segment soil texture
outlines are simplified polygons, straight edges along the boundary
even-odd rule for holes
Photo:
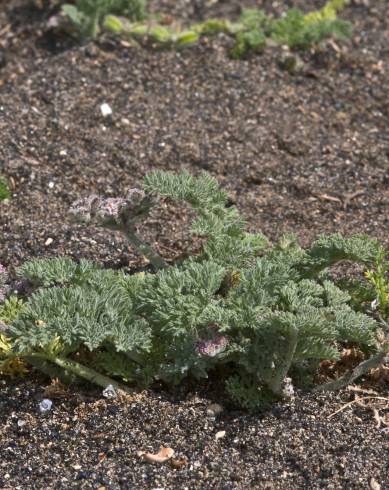
[[[0,172],[10,184],[13,198],[0,202],[0,262],[13,271],[27,259],[63,255],[100,261],[104,266],[134,270],[147,264],[120,236],[70,223],[67,213],[72,201],[92,193],[118,197],[139,184],[150,169],[205,171],[215,176],[247,218],[250,230],[260,230],[273,241],[288,231],[296,233],[305,245],[322,233],[367,233],[389,245],[389,28],[387,0],[353,0],[340,16],[354,23],[353,39],[345,43],[333,42],[302,54],[303,68],[294,75],[279,68],[284,48],[270,46],[263,54],[232,61],[228,55],[232,40],[223,35],[203,39],[196,45],[179,51],[132,47],[126,42],[105,34],[94,42],[78,43],[49,26],[60,2],[45,0],[10,0],[0,4]],[[75,389],[62,398],[53,398],[54,408],[44,416],[37,409],[48,381],[34,374],[29,381],[0,380],[0,488],[186,489],[317,489],[380,489],[389,487],[387,460],[387,427],[376,419],[372,410],[353,404],[329,418],[331,414],[355,397],[354,391],[323,394],[296,393],[295,399],[258,416],[237,411],[206,386],[173,392],[155,389],[124,400],[104,400],[101,393]],[[189,210],[164,202],[139,230],[170,262],[196,249],[199,241],[188,233]],[[218,1],[152,0],[151,9],[190,22],[213,16],[237,17],[241,7],[258,6],[276,14],[292,4],[308,11],[323,6],[324,1]],[[137,455],[137,451],[156,452],[161,444],[176,450],[176,463],[150,464]],[[226,406],[216,418],[206,417],[206,406],[215,402]],[[102,117],[100,105],[108,102],[113,116]],[[376,396],[388,396],[381,386]]]

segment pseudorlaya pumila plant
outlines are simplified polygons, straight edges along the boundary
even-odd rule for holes
[[[294,237],[284,237],[273,247],[262,234],[247,233],[245,222],[235,206],[227,206],[227,193],[219,188],[217,181],[206,172],[196,178],[185,171],[177,175],[156,170],[145,177],[142,189],[130,189],[125,197],[105,199],[95,195],[77,201],[69,212],[76,221],[121,232],[138,251],[149,259],[154,271],[131,274],[101,268],[98,264],[81,259],[78,263],[67,257],[31,260],[20,267],[19,276],[28,281],[35,290],[24,305],[19,317],[7,326],[7,338],[13,348],[2,357],[19,357],[48,373],[67,373],[105,387],[109,384],[128,392],[133,385],[145,387],[158,380],[168,383],[179,383],[186,377],[207,378],[212,371],[225,382],[227,392],[234,401],[247,408],[257,408],[275,398],[293,393],[291,374],[314,368],[322,360],[338,359],[341,346],[347,344],[358,347],[366,354],[366,361],[344,377],[329,384],[328,388],[340,387],[384,361],[388,351],[387,332],[382,335],[384,322],[366,313],[368,304],[376,298],[374,288],[365,287],[363,299],[356,300],[352,288],[341,287],[331,276],[330,267],[341,261],[351,261],[370,268],[382,248],[377,241],[361,235],[346,239],[338,234],[320,237],[308,250],[301,248]],[[157,202],[157,197],[189,203],[198,215],[192,224],[192,232],[205,238],[201,253],[171,266],[148,244],[139,237],[137,228]]]

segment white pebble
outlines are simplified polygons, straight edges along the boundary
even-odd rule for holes
[[[52,406],[53,402],[49,399],[43,399],[40,403],[39,405],[39,409],[42,414],[44,414],[48,412],[52,409]]]
[[[207,407],[206,413],[208,417],[213,418],[220,414],[223,410],[223,407],[219,404],[215,403],[210,405]]]
[[[224,431],[218,431],[215,436],[216,441],[217,440],[225,437],[226,433],[226,431],[222,430]]]
[[[112,384],[110,384],[104,389],[102,393],[105,398],[112,399],[117,398],[117,394],[115,389]]]
[[[108,117],[108,116],[112,115],[112,110],[108,103],[103,103],[100,107],[101,113],[103,117]]]

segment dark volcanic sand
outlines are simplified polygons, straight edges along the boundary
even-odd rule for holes
[[[353,1],[342,15],[354,23],[355,32],[349,44],[331,43],[324,49],[303,54],[305,64],[301,73],[293,76],[277,67],[281,49],[269,48],[263,55],[237,61],[227,58],[231,41],[221,35],[179,52],[129,48],[109,36],[81,46],[47,31],[46,22],[53,9],[46,0],[42,10],[27,0],[11,0],[0,5],[0,172],[11,182],[13,198],[0,204],[0,262],[13,269],[28,258],[64,254],[98,260],[108,266],[137,268],[145,263],[116,235],[72,225],[65,216],[70,203],[76,198],[96,191],[113,197],[138,184],[146,172],[153,168],[199,172],[205,169],[218,179],[248,218],[249,226],[276,240],[283,232],[296,232],[305,244],[322,232],[368,233],[388,244],[389,174],[389,29],[387,1]],[[184,390],[181,394],[155,390],[127,402],[96,402],[102,394],[91,393],[83,407],[80,388],[68,401],[55,400],[54,411],[44,418],[36,412],[46,380],[39,377],[23,382],[2,381],[0,397],[0,488],[199,488],[232,489],[261,488],[293,488],[366,489],[372,477],[384,488],[389,485],[384,429],[376,427],[371,411],[352,406],[328,420],[327,416],[353,397],[349,392],[321,395],[299,393],[292,404],[277,405],[273,411],[256,417],[228,408],[213,422],[204,416],[210,401],[227,402],[211,396],[209,387],[201,388],[197,399]],[[164,203],[141,231],[170,260],[198,246],[187,230],[188,212]],[[261,5],[270,11],[280,11],[286,2],[224,1],[205,8],[207,2],[155,1],[152,7],[192,21],[208,15],[237,16],[240,5]],[[169,445],[189,461],[181,470],[167,464],[155,466],[139,461],[136,450],[156,451],[160,444]],[[113,108],[113,118],[103,119],[99,110],[104,101]],[[324,5],[325,1],[291,2],[308,9]],[[225,430],[225,438],[215,441],[215,432]],[[18,419],[27,423],[18,428]]]

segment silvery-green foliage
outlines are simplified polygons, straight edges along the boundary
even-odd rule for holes
[[[375,257],[377,242],[364,236],[358,236],[347,239],[338,234],[320,238],[308,249],[301,249],[294,236],[284,236],[275,246],[270,246],[263,236],[246,233],[243,220],[234,206],[226,208],[227,194],[219,189],[215,180],[205,173],[196,178],[185,172],[177,175],[154,171],[144,179],[147,196],[158,196],[186,202],[192,206],[197,214],[192,230],[206,238],[201,254],[160,270],[131,275],[102,269],[87,261],[75,262],[68,258],[30,261],[18,271],[37,287],[16,320],[9,325],[15,355],[30,356],[36,353],[54,362],[61,365],[72,360],[72,354],[90,350],[86,359],[98,372],[94,377],[88,372],[88,379],[97,379],[99,373],[117,377],[144,387],[156,380],[177,384],[186,377],[205,378],[214,368],[226,382],[226,388],[234,400],[251,408],[275,396],[282,396],[285,379],[294,371],[324,359],[338,359],[341,345],[356,345],[368,355],[379,350],[376,335],[378,324],[372,317],[356,309],[349,291],[340,288],[331,276],[330,268],[339,261],[351,261],[370,266]]]
[[[102,268],[95,263],[82,259],[78,264],[69,257],[59,257],[48,259],[37,259],[27,262],[20,267],[18,271],[18,277],[29,280],[33,286],[40,287],[46,287],[54,285],[62,285],[79,283],[85,283],[92,274]]]

